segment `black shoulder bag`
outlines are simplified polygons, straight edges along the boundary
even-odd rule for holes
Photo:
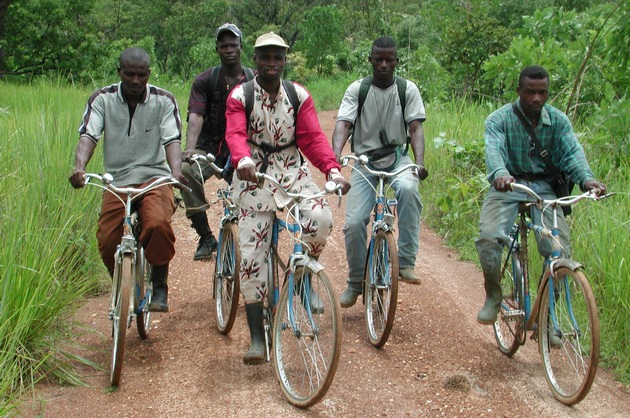
[[[563,173],[553,165],[547,149],[543,148],[532,127],[527,121],[514,102],[512,106],[513,111],[519,119],[529,135],[536,150],[536,151],[543,160],[545,164],[552,174],[551,185],[554,192],[558,198],[571,195],[574,185],[567,175]],[[571,214],[572,210],[570,206],[561,206],[562,210],[565,217]]]

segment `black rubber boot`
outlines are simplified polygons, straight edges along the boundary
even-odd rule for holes
[[[263,302],[258,302],[256,303],[245,304],[247,320],[250,332],[250,348],[244,355],[243,362],[248,365],[255,365],[265,363],[265,341],[263,321]]]
[[[484,285],[486,293],[486,299],[484,305],[478,314],[477,319],[478,324],[491,325],[496,321],[497,315],[500,309],[502,300],[502,291],[500,283],[501,278],[500,271],[489,273],[484,272]]]
[[[213,253],[217,248],[217,242],[210,229],[206,213],[204,211],[199,213],[195,213],[191,218],[192,226],[196,231],[200,237],[196,251],[192,259],[196,261],[210,259]]]
[[[153,312],[168,312],[169,310],[167,299],[168,299],[168,287],[167,283],[168,269],[169,265],[167,264],[161,266],[152,266],[151,277],[153,285],[153,293],[151,302],[149,305],[149,310]]]

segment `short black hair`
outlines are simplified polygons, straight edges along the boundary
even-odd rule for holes
[[[148,69],[150,66],[150,57],[148,53],[144,49],[135,47],[131,47],[124,50],[120,55],[119,60],[119,65],[121,69],[125,63],[131,64],[132,63],[137,64],[135,63],[145,64]]]
[[[536,79],[540,80],[549,79],[547,71],[543,67],[534,65],[526,67],[522,70],[519,76],[519,87],[523,84],[525,78]]]
[[[395,40],[390,37],[385,36],[375,39],[372,45],[372,49],[377,48],[392,48],[397,49],[397,46]]]

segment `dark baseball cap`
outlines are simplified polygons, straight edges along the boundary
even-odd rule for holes
[[[215,37],[215,41],[219,41],[218,40],[221,34],[225,32],[229,32],[233,34],[235,36],[242,40],[242,33],[239,28],[235,25],[231,23],[226,23],[222,25],[217,29]]]

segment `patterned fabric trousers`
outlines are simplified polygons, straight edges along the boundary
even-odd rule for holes
[[[274,211],[257,211],[241,209],[239,216],[239,239],[241,256],[240,273],[240,281],[241,290],[245,303],[253,303],[262,301],[267,293],[268,273],[267,260],[270,250],[274,217]],[[308,245],[308,252],[311,257],[318,258],[321,253],[332,230],[333,222],[332,211],[322,198],[299,204],[302,230],[301,240]],[[279,214],[281,217],[286,211]]]

